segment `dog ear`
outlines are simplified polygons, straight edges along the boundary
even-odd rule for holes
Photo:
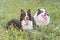
[[[23,18],[22,17],[24,14],[25,13],[23,9],[21,9],[20,20],[21,22]]]
[[[40,9],[37,10],[39,14],[41,11]]]
[[[41,12],[41,10],[39,9],[37,9],[37,14],[38,16]]]
[[[29,20],[31,20],[31,13],[30,8],[27,12],[29,17]]]
[[[31,13],[30,8],[27,12],[27,13]]]
[[[21,9],[21,14],[24,14],[25,13],[23,9]]]

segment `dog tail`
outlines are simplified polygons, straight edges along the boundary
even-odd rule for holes
[[[12,23],[12,20],[11,20],[7,22],[5,27],[8,29],[8,25],[9,27]]]
[[[8,26],[10,26],[12,22],[11,20],[5,23],[1,24],[0,25],[1,26],[2,26],[8,29]]]

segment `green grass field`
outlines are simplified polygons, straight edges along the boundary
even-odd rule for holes
[[[60,0],[0,0],[0,40],[60,40]],[[48,10],[48,12],[51,18],[51,21],[50,24],[48,25],[48,27],[45,27],[45,28],[39,28],[40,27],[34,26],[34,30],[36,30],[40,32],[38,34],[32,33],[30,31],[23,31],[23,32],[19,30],[13,28],[13,26],[11,25],[11,30],[8,30],[3,25],[5,25],[5,23],[7,23],[9,20],[13,18],[19,19],[20,18],[20,11],[21,9],[24,9],[26,12],[28,9],[31,9],[31,13],[34,14],[36,12],[37,8],[46,8]],[[40,33],[40,34],[39,34]]]

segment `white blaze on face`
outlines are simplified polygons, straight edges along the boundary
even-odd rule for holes
[[[25,20],[24,20],[26,24],[27,26],[29,22],[28,18],[29,20],[28,14],[26,12]]]
[[[40,13],[43,15],[46,13],[45,9],[39,9],[44,12]]]
[[[25,18],[26,19],[28,17],[27,12]]]

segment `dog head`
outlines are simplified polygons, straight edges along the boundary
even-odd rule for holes
[[[34,16],[34,21],[35,21],[37,25],[41,26],[42,25],[48,25],[50,22],[50,17],[46,9],[44,8],[40,9],[37,9],[37,11],[35,15]]]
[[[27,25],[30,20],[31,22],[31,16],[30,12],[31,14],[30,9],[26,12],[22,9],[21,10],[20,22],[21,21],[25,20],[24,21]]]
[[[33,23],[31,19],[31,15],[30,8],[29,10],[25,12],[24,10],[21,10],[21,15],[20,19],[22,28],[25,30],[29,30],[33,29]]]
[[[37,9],[37,16],[41,14],[44,15],[48,15],[48,14],[47,10],[43,8],[44,9]]]
[[[42,16],[43,19],[44,17],[45,21],[47,19],[46,16],[50,16],[49,15],[46,9],[44,8],[42,9],[38,9],[37,12],[37,16],[40,16],[38,15]]]

